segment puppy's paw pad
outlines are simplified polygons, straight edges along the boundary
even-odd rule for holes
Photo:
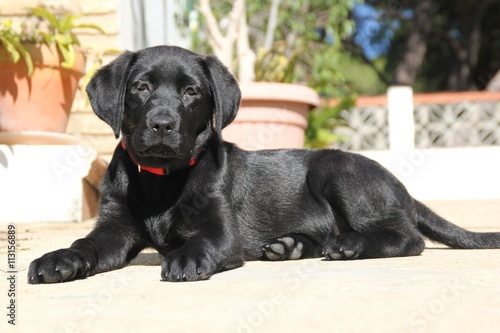
[[[290,255],[289,259],[293,260],[300,259],[302,255],[303,245],[301,242],[297,242],[296,246],[294,247],[292,252]]]
[[[290,237],[281,237],[283,238],[278,238],[277,240],[283,243],[287,248],[291,248],[294,247],[295,243],[295,242],[294,238]]]
[[[329,260],[347,260],[356,259],[359,255],[360,254],[355,251],[351,250],[344,250],[342,246],[337,250],[329,251],[325,251],[324,254],[326,259]]]
[[[285,246],[283,244],[279,243],[274,243],[269,245],[270,250],[277,254],[282,255],[285,253]]]
[[[278,260],[285,260],[289,259],[294,260],[298,259],[302,256],[303,244],[291,237],[284,237],[278,238],[267,245],[263,249],[264,254],[267,259],[275,261]]]
[[[358,254],[354,251],[350,250],[342,250],[346,258],[352,258],[356,256]]]

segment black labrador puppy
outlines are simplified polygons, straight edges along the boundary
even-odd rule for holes
[[[321,257],[332,260],[375,258],[419,255],[424,249],[423,235],[455,248],[500,248],[500,233],[473,233],[447,222],[410,196],[403,185],[379,164],[362,156],[337,150],[273,150],[249,152],[223,141],[220,131],[234,119],[240,103],[240,91],[236,80],[215,57],[199,55],[177,47],[159,46],[135,52],[125,52],[95,75],[87,89],[91,104],[96,114],[113,128],[116,136],[123,135],[101,184],[102,196],[98,220],[94,230],[86,237],[75,241],[70,248],[51,252],[32,262],[27,276],[32,284],[68,281],[123,267],[144,248],[153,247],[165,257],[160,271],[162,279],[169,281],[188,281],[208,279],[214,273],[242,266],[245,260],[280,260]]]

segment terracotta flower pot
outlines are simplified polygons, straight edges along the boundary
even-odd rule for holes
[[[83,52],[77,51],[74,69],[65,69],[60,66],[61,56],[56,46],[49,47],[43,44],[27,44],[26,48],[33,57],[34,70],[32,77],[28,77],[26,65],[22,59],[16,64],[12,63],[5,49],[0,46],[0,131],[18,132],[23,131],[39,131],[64,132],[66,127],[79,80],[84,75],[85,65],[85,58]]]
[[[227,141],[235,143],[240,147],[248,150],[290,148],[303,148],[304,144],[305,131],[307,124],[308,112],[313,108],[319,105],[320,100],[316,92],[312,89],[301,85],[263,82],[254,82],[256,83],[241,84],[242,98],[240,109],[235,119],[228,127],[223,130],[223,138]]]

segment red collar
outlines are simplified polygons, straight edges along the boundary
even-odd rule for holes
[[[138,171],[140,172],[144,171],[157,175],[169,175],[169,171],[167,167],[163,168],[159,168],[144,166],[140,165],[129,151],[128,152],[128,153],[130,157],[134,164],[138,167]],[[189,162],[189,166],[193,166],[196,164],[197,160],[196,156],[191,158]],[[125,141],[126,140],[122,139],[121,144],[122,148],[126,151],[127,151]]]

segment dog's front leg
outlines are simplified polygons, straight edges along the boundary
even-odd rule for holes
[[[120,212],[121,214],[101,215],[94,230],[88,236],[77,240],[68,248],[50,252],[35,260],[30,265],[28,275],[28,282],[32,284],[63,282],[84,278],[94,274],[122,267],[145,247],[141,236],[127,212],[127,207],[116,208],[108,211]]]
[[[193,236],[186,240],[183,246],[173,251],[167,255],[163,261],[161,275],[163,280],[172,282],[183,281],[207,280],[214,273],[239,267],[243,265],[243,255],[241,238],[234,219],[231,218],[229,212],[213,211],[207,209],[202,212],[189,223],[197,227]],[[220,207],[218,204],[213,206]]]

